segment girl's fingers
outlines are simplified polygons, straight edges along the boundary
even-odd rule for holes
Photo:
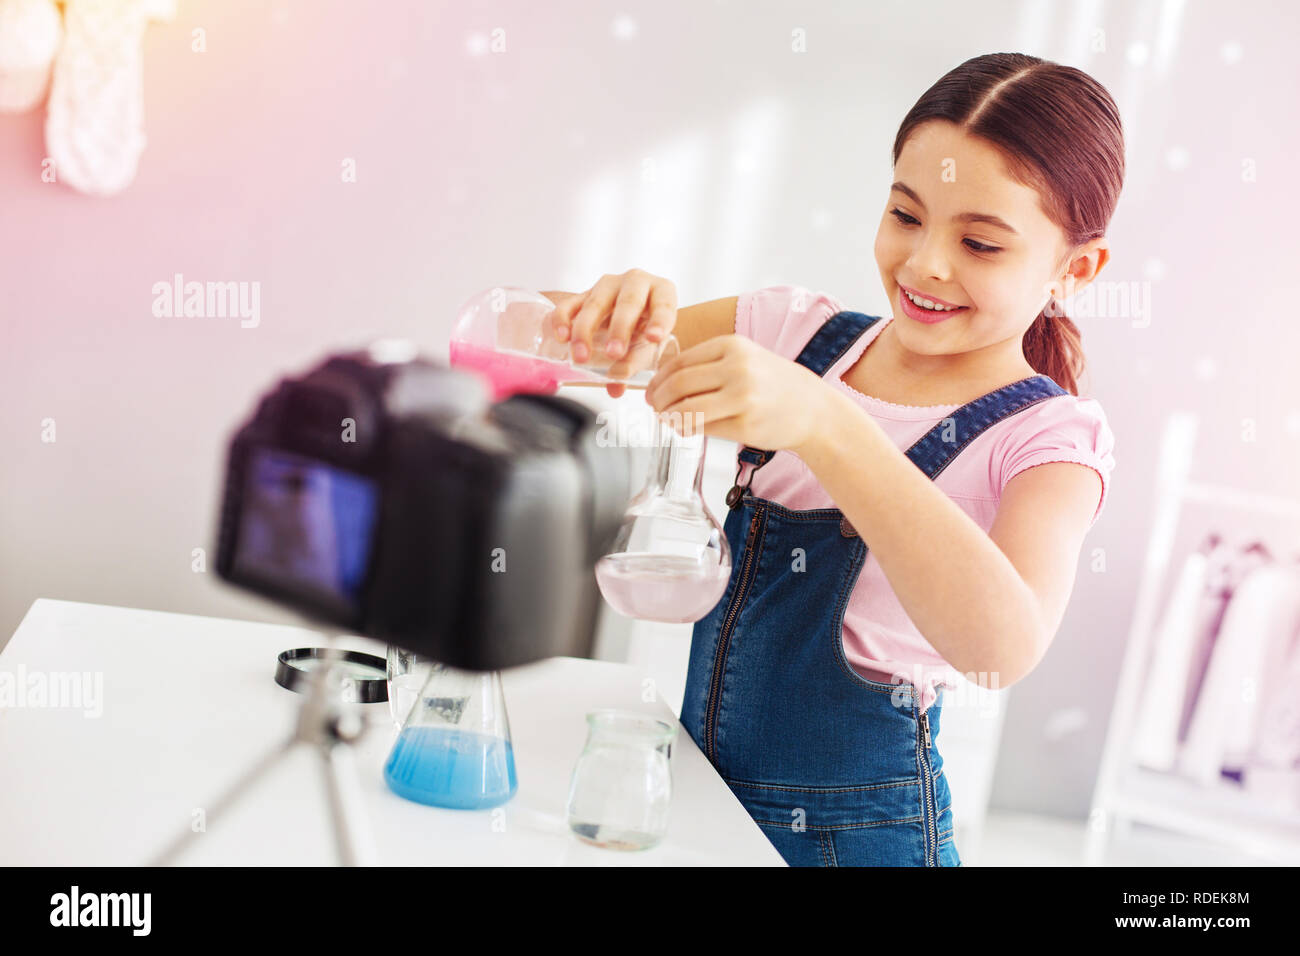
[[[656,369],[656,374],[650,385],[650,391],[656,391],[666,381],[681,370],[702,367],[712,367],[715,374],[722,374],[722,370],[717,367],[726,359],[726,348],[720,337],[714,337],[683,351],[675,341],[671,341]]]
[[[611,317],[610,330],[606,350],[607,355],[612,358],[619,358],[626,354],[633,330],[647,307],[647,301],[651,291],[651,277],[647,274],[632,272],[623,277]]]
[[[723,360],[727,354],[729,346],[728,336],[715,336],[684,350],[676,343],[670,343],[670,347],[658,367],[657,372],[668,375],[680,368]]]
[[[675,326],[677,311],[675,288],[668,284],[660,283],[652,287],[647,307],[649,318],[645,331],[645,337],[654,343],[664,338]]]
[[[571,324],[571,348],[574,360],[580,363],[588,361],[591,355],[591,343],[593,334],[609,313],[621,281],[621,277],[608,275],[603,277],[589,290],[583,303]]]
[[[609,377],[617,379],[626,379],[630,377],[639,370],[632,357],[626,357],[616,361],[610,365],[606,373]]]
[[[647,391],[647,399],[653,406],[663,409],[682,401],[708,395],[730,394],[727,388],[729,382],[722,362],[716,361],[707,363],[684,366],[674,370],[662,369],[656,375]]]
[[[737,414],[737,410],[732,408],[726,397],[719,392],[693,396],[683,399],[659,411],[657,417],[683,436],[703,434],[710,423],[731,418]]]
[[[677,314],[676,290],[672,283],[636,269],[621,275],[605,275],[585,293],[576,294],[556,305],[552,313],[553,333],[556,341],[570,343],[570,353],[574,362],[585,363],[591,359],[594,346],[604,348],[606,357],[613,359],[631,358],[636,348],[632,343],[656,345],[664,340],[675,326]],[[636,371],[649,366],[638,357],[632,361]]]
[[[569,334],[569,323],[570,319],[566,302],[557,305],[554,311],[551,315],[551,321],[555,337],[557,340],[562,342],[567,341]]]
[[[628,378],[654,366],[657,349],[655,344],[638,340],[631,345],[622,358],[616,360],[609,370],[611,377]]]
[[[554,336],[558,341],[563,342],[568,341],[570,334],[570,327],[574,313],[585,300],[586,294],[582,293],[571,297],[557,304],[550,315],[550,320]]]

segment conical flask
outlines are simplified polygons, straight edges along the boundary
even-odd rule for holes
[[[553,320],[555,304],[538,292],[516,287],[497,287],[478,293],[461,307],[449,343],[450,364],[474,369],[491,381],[494,402],[518,392],[552,393],[561,385],[602,385],[619,382],[631,388],[646,388],[659,364],[678,350],[676,339],[670,335],[656,344],[639,337],[635,328],[626,354],[614,361],[605,352],[610,330],[608,321],[593,332],[591,356],[587,362],[579,363],[572,359],[569,341],[559,341]]]
[[[604,598],[621,614],[639,619],[670,623],[684,623],[699,620],[710,612],[725,592],[731,571],[731,554],[724,532],[705,504],[702,487],[707,441],[702,431],[685,428],[682,435],[656,415],[649,473],[645,485],[629,504],[611,550],[596,562],[596,578]]]
[[[500,673],[495,671],[471,672],[435,663],[415,701],[384,768],[384,777],[391,790],[407,799],[428,805],[460,809],[482,809],[506,803],[517,790],[515,765]]]

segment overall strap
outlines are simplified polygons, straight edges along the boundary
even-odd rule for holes
[[[817,330],[796,358],[796,362],[808,368],[821,378],[880,317],[851,311],[841,311],[830,318]],[[756,467],[764,464],[774,456],[775,451],[756,449],[745,445],[739,452],[739,459]]]
[[[962,406],[938,423],[907,450],[906,455],[933,481],[964,448],[990,427],[1026,408],[1067,392],[1048,376],[1040,374],[1017,381],[987,394]]]
[[[967,445],[993,425],[1035,404],[1066,393],[1053,379],[1041,374],[1019,380],[965,404],[944,418],[908,449],[906,456],[932,480],[937,477]],[[841,535],[853,538],[858,534],[845,515],[840,520]]]

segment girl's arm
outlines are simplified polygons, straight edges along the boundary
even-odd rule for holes
[[[1072,590],[1079,552],[1101,496],[1100,477],[1089,467],[1074,463],[1050,463],[1029,468],[1006,484],[993,527],[986,533],[894,444],[881,427],[846,395],[827,388],[821,428],[796,451],[876,556],[899,601],[920,632],[947,662],[977,684],[993,688],[1010,686],[1034,669],[1055,634]]]

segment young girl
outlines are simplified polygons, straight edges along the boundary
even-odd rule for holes
[[[972,58],[941,78],[906,115],[893,143],[893,180],[873,251],[895,315],[887,320],[850,311],[832,295],[779,285],[677,311],[673,284],[638,270],[604,278],[584,294],[552,293],[579,362],[587,360],[593,330],[608,320],[616,357],[635,336],[655,342],[672,330],[683,350],[658,370],[645,397],[666,418],[742,444],[725,527],[734,562],[728,589],[713,611],[694,626],[681,722],[781,854],[791,865],[962,865],[953,834],[951,795],[936,745],[944,688],[957,686],[958,674],[989,688],[1007,687],[1035,669],[1059,626],[1071,591],[1082,541],[1102,509],[1113,464],[1113,437],[1098,402],[1077,397],[1081,335],[1053,298],[1083,289],[1109,260],[1105,234],[1125,172],[1119,110],[1105,89],[1081,71],[1017,53]]]

